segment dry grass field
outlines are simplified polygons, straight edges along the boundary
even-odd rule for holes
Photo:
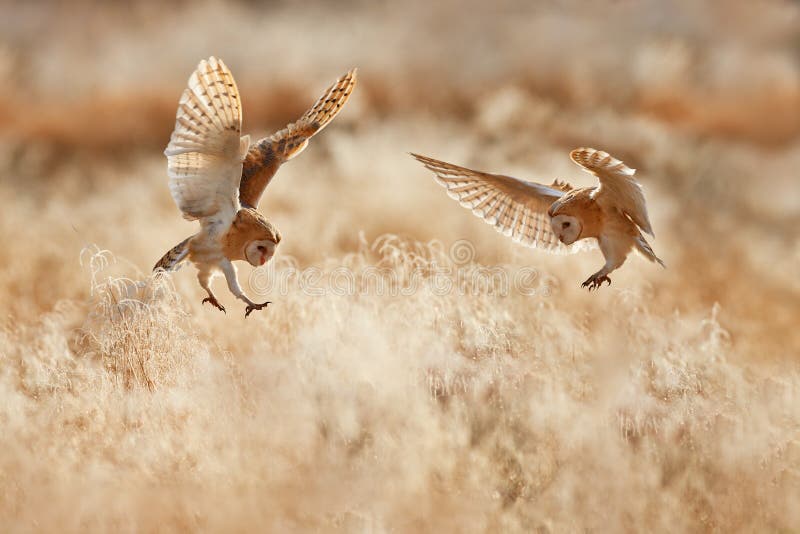
[[[800,531],[800,4],[787,1],[716,0],[427,2],[318,1],[121,3],[0,1],[0,296],[0,530],[7,532],[770,532]],[[244,307],[216,282],[227,316],[205,305],[191,265],[168,277],[150,277],[150,268],[166,250],[196,229],[181,218],[168,192],[164,156],[179,95],[199,59],[215,54],[231,67],[242,93],[245,131],[263,136],[297,117],[332,80],[357,65],[360,82],[343,112],[268,188],[260,207],[284,235],[270,268],[239,267],[245,291],[274,304],[244,320]],[[577,146],[601,147],[639,170],[666,271],[633,255],[602,290],[589,294],[578,285],[603,263],[599,251],[559,257],[519,247],[455,204],[408,151],[532,180],[593,183],[567,156]]]

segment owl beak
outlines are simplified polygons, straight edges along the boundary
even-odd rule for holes
[[[262,255],[260,261],[260,265],[262,265],[263,266],[266,262],[267,260],[266,255]]]

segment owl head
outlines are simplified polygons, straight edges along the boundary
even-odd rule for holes
[[[245,257],[250,264],[256,267],[263,265],[273,257],[276,249],[281,239],[280,232],[271,223],[261,216],[258,222],[258,231],[253,234],[253,239],[246,244],[245,249]]]
[[[581,220],[574,216],[562,213],[554,216],[550,219],[551,228],[558,239],[565,245],[570,245],[580,238],[583,227]]]
[[[244,244],[244,257],[252,266],[257,267],[263,265],[272,258],[281,239],[281,235],[275,226],[262,215],[255,210],[248,208],[243,208],[238,213],[230,233],[232,240],[232,246],[238,248]]]
[[[576,215],[582,212],[585,202],[583,196],[580,191],[571,190],[553,203],[548,210],[548,214],[550,217],[551,228],[556,237],[565,245],[570,245],[580,238],[583,230],[583,221]]]
[[[273,257],[278,243],[275,241],[268,239],[263,239],[259,240],[255,240],[248,243],[245,248],[245,256],[248,262],[255,267],[263,265]]]

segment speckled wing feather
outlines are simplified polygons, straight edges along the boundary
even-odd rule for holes
[[[191,237],[185,239],[168,251],[154,266],[153,271],[161,270],[170,271],[179,269],[182,263],[188,255],[189,250],[188,245]]]
[[[449,196],[491,225],[499,232],[526,246],[543,249],[552,252],[573,252],[573,247],[567,247],[560,243],[551,228],[547,210],[552,203],[563,195],[567,185],[558,183],[556,188],[521,180],[511,177],[481,172],[458,166],[416,154],[411,155],[419,161],[435,174],[437,182],[446,188]]]
[[[621,161],[613,157],[606,152],[590,148],[577,148],[570,153],[571,159],[585,170],[599,178],[600,185],[594,197],[598,204],[619,209],[624,213],[643,231],[653,236],[653,232],[647,211],[644,194],[640,185],[634,178],[635,170],[628,167]]]
[[[298,120],[278,132],[255,143],[250,149],[244,162],[240,191],[240,201],[247,206],[256,207],[264,190],[282,164],[296,156],[305,149],[310,138],[327,126],[340,111],[351,95],[356,83],[357,69],[352,69],[331,85],[309,110]]]
[[[194,73],[190,76],[187,89],[182,94],[176,116],[175,127],[165,153],[168,160],[169,186],[173,199],[188,220],[204,219],[214,216],[216,221],[230,222],[238,209],[238,189],[241,177],[242,159],[249,145],[249,137],[240,137],[241,127],[241,106],[239,94],[232,74],[222,61],[213,57],[200,62]]]

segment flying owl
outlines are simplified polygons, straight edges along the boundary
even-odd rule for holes
[[[353,91],[356,81],[356,69],[352,70],[337,80],[300,119],[274,134],[264,138],[251,146],[249,136],[241,136],[241,102],[237,87],[230,71],[221,60],[213,57],[200,62],[180,100],[174,130],[165,152],[168,160],[169,189],[174,200],[186,219],[200,221],[200,231],[172,248],[155,265],[154,270],[175,270],[187,259],[197,267],[199,284],[209,293],[202,303],[208,302],[224,312],[225,308],[218,302],[210,287],[212,278],[220,272],[224,275],[230,291],[247,304],[245,316],[267,306],[270,302],[259,304],[250,300],[240,287],[233,261],[244,260],[254,266],[263,265],[272,258],[281,239],[280,233],[271,222],[256,210],[261,195],[281,165],[299,154],[307,145],[310,138],[325,127],[339,112]]]
[[[603,282],[612,283],[608,275],[623,264],[631,250],[635,249],[652,261],[665,265],[655,254],[641,232],[654,236],[648,216],[642,188],[634,178],[635,171],[605,152],[589,148],[577,148],[570,153],[571,160],[599,179],[599,186],[575,189],[559,180],[547,185],[520,180],[512,177],[476,171],[416,154],[410,154],[435,174],[437,182],[446,188],[448,195],[493,226],[498,231],[524,245],[557,253],[563,253],[599,247],[606,261],[605,265],[581,284],[591,290],[599,288]]]

